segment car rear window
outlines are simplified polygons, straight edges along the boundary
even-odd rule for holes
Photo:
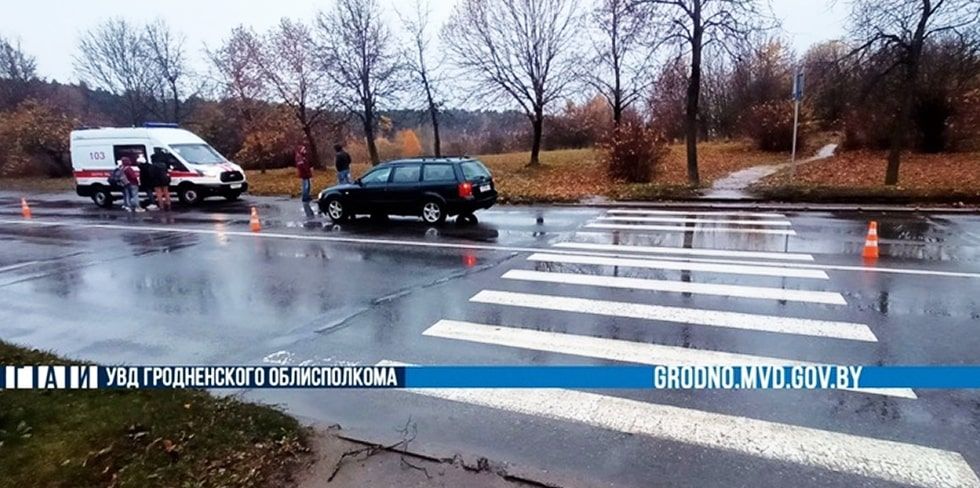
[[[462,170],[465,178],[468,180],[484,177],[489,179],[490,174],[486,167],[481,163],[477,161],[468,161],[460,164]]]
[[[419,182],[420,166],[418,165],[402,165],[404,166],[399,166],[394,169],[394,174],[391,181],[394,183]]]
[[[423,167],[423,181],[429,182],[444,181],[455,181],[456,178],[452,166],[448,164],[428,164]]]

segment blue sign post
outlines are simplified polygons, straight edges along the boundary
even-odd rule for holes
[[[790,178],[791,183],[795,179],[796,159],[796,151],[798,130],[799,108],[803,96],[804,84],[804,80],[802,68],[798,68],[794,74],[792,95],[794,102],[794,115],[791,157]]]

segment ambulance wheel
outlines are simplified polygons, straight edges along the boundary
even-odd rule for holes
[[[178,198],[183,204],[190,205],[195,205],[201,202],[202,197],[198,189],[192,185],[186,185],[178,189]]]
[[[113,200],[111,194],[108,189],[102,188],[97,188],[91,197],[94,203],[98,206],[104,208],[111,208]]]

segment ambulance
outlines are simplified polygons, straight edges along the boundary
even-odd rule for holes
[[[198,136],[173,124],[148,124],[141,128],[87,128],[72,131],[70,135],[70,150],[77,195],[91,198],[99,206],[110,207],[114,199],[121,198],[121,188],[108,182],[111,173],[123,157],[128,157],[135,163],[142,157],[152,162],[163,161],[170,167],[171,189],[183,203],[193,205],[208,197],[219,196],[234,201],[249,189],[245,174],[241,167],[228,160]]]

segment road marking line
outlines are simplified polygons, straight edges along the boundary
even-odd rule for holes
[[[638,319],[776,333],[872,342],[877,342],[877,338],[866,324],[857,323],[819,320],[711,310],[559,296],[487,290],[482,290],[469,299],[472,302],[508,306]]]
[[[430,242],[407,240],[304,235],[267,232],[255,233],[244,231],[151,226],[80,223],[61,221],[46,221],[35,218],[31,220],[0,220],[0,225],[12,225],[113,230],[150,233],[174,233],[244,237],[256,239],[280,239],[304,241],[413,247],[508,252],[524,252],[533,253],[548,250],[540,247],[527,247],[454,242]],[[847,271],[866,273],[882,273],[967,278],[980,278],[980,273],[943,271],[923,269],[892,268],[875,266],[858,266],[792,263],[781,263],[782,266],[806,269],[817,269]],[[740,261],[731,261],[690,258],[671,258],[666,256],[661,259],[683,259],[702,262],[724,262],[734,263]],[[549,250],[553,254],[582,255],[585,253],[574,251]],[[772,265],[773,263],[756,262],[744,264]]]
[[[846,301],[840,293],[752,286],[686,282],[664,280],[603,276],[573,273],[547,272],[514,269],[505,273],[501,278],[508,279],[552,283],[582,285],[624,289],[698,294],[731,297],[779,300],[836,305],[847,305]]]
[[[714,224],[739,225],[778,226],[790,226],[793,224],[788,221],[766,220],[734,220],[712,219],[686,218],[665,217],[627,216],[601,216],[596,220],[607,221],[653,222],[675,223]]]
[[[560,421],[568,421],[617,432],[639,435],[782,462],[923,487],[978,487],[980,480],[960,453],[923,446],[750,418],[645,402],[575,390],[553,389],[408,389],[414,394]],[[407,364],[384,360],[379,366],[403,366]]]
[[[434,337],[564,354],[651,365],[701,366],[705,365],[720,366],[805,366],[823,364],[818,363],[761,356],[663,345],[535,330],[450,320],[440,320],[425,331],[422,335]],[[864,389],[850,389],[850,391],[912,399],[918,398],[910,388],[868,388]]]
[[[823,279],[830,279],[824,271],[808,269],[799,269],[777,266],[752,266],[736,264],[720,264],[676,261],[607,257],[595,255],[569,255],[545,253],[534,253],[527,260],[571,264],[630,267],[654,269],[682,270],[766,276]]]
[[[786,215],[779,213],[758,213],[730,211],[679,211],[655,210],[619,209],[612,209],[605,212],[608,214],[633,215],[668,215],[691,216],[731,216],[742,217],[765,218],[780,218],[785,219]]]
[[[552,245],[555,247],[573,249],[608,251],[617,252],[629,252],[663,254],[673,254],[701,256],[752,258],[779,260],[791,260],[814,261],[814,257],[809,254],[778,252],[747,251],[693,248],[685,248],[612,244],[601,244],[570,242],[562,242]]]
[[[796,232],[792,230],[770,229],[753,229],[718,227],[695,227],[673,226],[650,225],[634,224],[636,225],[624,224],[613,224],[591,223],[584,226],[588,228],[594,228],[616,230],[643,230],[673,232],[709,232],[732,233],[759,234],[795,236]]]

